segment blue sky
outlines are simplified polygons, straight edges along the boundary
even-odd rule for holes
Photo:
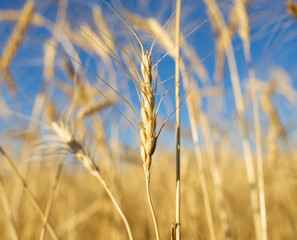
[[[296,79],[297,75],[296,67],[297,53],[296,35],[297,25],[296,19],[288,13],[284,2],[279,0],[270,1],[266,0],[257,1],[251,1],[250,12],[252,28],[251,34],[252,42],[252,55],[257,77],[266,82],[270,79],[274,69],[281,68],[291,77],[293,89],[297,89]],[[18,94],[14,96],[10,95],[5,86],[1,92],[1,98],[15,111],[30,116],[36,95],[40,89],[43,79],[43,51],[44,45],[51,35],[48,31],[38,27],[31,26],[21,46],[10,67],[12,73],[18,86]],[[209,21],[188,37],[187,41],[204,61],[204,65],[210,77],[214,76],[215,53],[214,36]],[[163,25],[174,11],[174,1],[164,1],[161,7],[159,1],[125,1],[124,6],[127,10],[145,17],[156,17]],[[208,18],[205,5],[202,1],[183,1],[182,10],[182,31],[185,35]],[[103,13],[111,29],[118,31],[122,28],[117,18],[107,6],[101,1],[80,1],[70,1],[75,6],[79,8],[87,16],[91,16],[92,4],[97,4],[102,7]],[[226,105],[222,117],[231,128],[234,124],[234,100],[229,75],[226,68],[224,79],[224,88]],[[274,99],[283,122],[288,123],[293,122],[296,117],[294,110],[297,107],[280,95],[276,95]],[[243,55],[240,39],[236,35],[233,42],[236,53],[236,58],[242,85],[245,86],[248,75],[247,68]],[[47,1],[36,1],[36,11],[53,22],[57,15],[57,6],[55,1],[45,0]],[[159,65],[159,81],[164,80],[174,75],[174,62],[168,56]],[[82,63],[98,73],[104,66],[97,58],[79,50]],[[0,22],[0,51],[2,52],[15,24],[11,22]],[[160,116],[165,119],[174,107],[174,90],[172,90],[164,102]],[[71,26],[87,21],[75,9],[68,6],[68,20]],[[22,9],[24,1],[18,0],[2,0],[0,4],[0,10],[17,9]],[[125,90],[130,89],[132,102],[137,105],[136,92],[132,90],[133,86],[126,76],[119,80]],[[13,129],[18,120],[0,118],[0,130]],[[59,91],[55,91],[53,95],[62,110],[64,106],[65,98]],[[182,121],[184,129],[189,127],[186,105],[182,105]],[[219,1],[226,16],[231,6],[231,1]],[[64,81],[69,81],[58,66],[55,78]],[[172,133],[167,132],[163,140],[165,145],[174,140]],[[160,87],[160,94],[173,84],[173,79]],[[153,60],[157,60],[165,52],[157,48],[157,52],[153,56]],[[200,87],[214,86],[215,83],[213,79],[203,85],[198,78]],[[93,74],[86,70],[86,75],[90,81],[97,81]],[[125,40],[120,36],[117,43],[125,48]],[[57,56],[57,65],[61,63],[62,53]],[[203,105],[206,111],[209,104],[206,100]],[[136,135],[129,130],[125,136]],[[209,119],[213,122],[218,122],[222,119]],[[146,47],[150,44],[152,40],[146,40]],[[116,71],[121,71],[119,67],[114,64]],[[123,141],[128,142],[129,137],[124,137]],[[165,110],[165,106],[170,108],[167,113]],[[124,105],[119,107],[124,111]],[[20,124],[26,125],[26,120]],[[58,48],[64,49],[60,44]],[[107,116],[110,111],[105,112]],[[108,77],[105,73],[103,77]],[[174,116],[170,119],[174,121]],[[265,115],[263,119],[265,124]]]

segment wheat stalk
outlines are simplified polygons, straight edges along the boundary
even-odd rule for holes
[[[232,44],[229,39],[223,47],[223,51],[225,52],[227,57],[228,63],[235,101],[235,105],[236,111],[238,115],[239,121],[239,127],[240,133],[242,137],[242,144],[246,169],[247,176],[250,188],[250,196],[251,204],[253,212],[253,217],[256,239],[261,239],[261,218],[259,210],[259,195],[256,183],[256,178],[249,139],[246,122],[244,118],[245,108],[242,94],[241,89],[239,76],[234,51]],[[232,27],[231,30],[227,27],[224,19],[215,1],[213,0],[205,0],[210,12],[214,13],[215,9],[217,14],[213,14],[211,19],[213,24],[221,33],[225,31],[230,32],[226,35],[232,36]],[[249,35],[245,32],[249,25],[246,22],[241,24],[240,28],[242,28],[240,32],[245,40],[249,39]],[[239,14],[244,11],[240,8],[245,6],[240,5],[240,0],[238,0],[236,7],[240,10]],[[236,20],[240,18],[236,15]],[[248,21],[245,17],[243,21]]]
[[[51,127],[52,129],[57,135],[64,144],[66,144],[69,150],[84,166],[91,174],[97,178],[97,179],[102,185],[113,203],[115,207],[122,219],[124,223],[130,240],[134,239],[133,238],[129,224],[125,216],[117,202],[114,197],[111,191],[102,177],[101,173],[93,158],[91,156],[88,151],[70,132],[64,125],[65,124],[59,124],[56,122],[52,122]]]
[[[180,176],[180,147],[181,149],[180,142],[180,27],[181,5],[181,0],[177,0],[176,3],[176,32],[175,39],[176,43],[175,54],[175,93],[176,115],[176,214],[175,219],[176,235],[176,239],[179,240],[181,239],[181,222],[180,218],[181,212],[181,198],[180,193],[181,195]]]
[[[261,132],[260,115],[259,105],[257,97],[256,86],[256,74],[253,66],[250,47],[250,28],[249,19],[247,11],[249,0],[236,0],[234,8],[234,13],[235,19],[233,24],[238,26],[238,31],[243,43],[244,47],[244,54],[248,67],[250,82],[252,89],[252,96],[254,120],[254,127],[256,147],[256,159],[258,174],[259,203],[260,210],[254,209],[258,211],[257,215],[260,214],[260,219],[261,229],[256,229],[258,235],[257,239],[268,240],[267,229],[266,206],[265,200],[264,177],[263,167],[262,146],[261,140],[262,136]]]

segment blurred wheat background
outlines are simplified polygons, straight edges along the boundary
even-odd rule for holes
[[[0,230],[0,239],[41,239],[180,239],[177,228],[181,229],[181,239],[295,240],[297,235],[297,67],[297,2],[286,0],[191,0],[177,1],[133,0],[129,1],[31,0],[1,0],[0,5]],[[181,192],[180,222],[175,222],[176,174],[175,110],[180,110]],[[174,90],[178,85],[174,82],[180,71],[180,104],[176,104]]]

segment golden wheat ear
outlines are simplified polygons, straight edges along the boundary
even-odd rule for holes
[[[134,28],[129,17],[126,13],[123,7],[120,2],[121,8],[128,22],[128,25],[117,12],[104,0],[104,1],[118,17],[121,21],[128,37],[136,52],[140,60],[141,76],[139,79],[141,96],[138,95],[139,100],[141,105],[141,120],[142,120],[139,124],[140,131],[139,136],[141,158],[143,163],[143,166],[145,177],[147,198],[150,209],[155,230],[156,239],[159,240],[160,238],[159,230],[158,225],[151,198],[150,187],[150,170],[152,161],[152,157],[155,151],[157,143],[156,132],[156,121],[155,102],[155,98],[156,84],[153,88],[152,65],[151,52],[147,52],[140,38]],[[131,31],[137,40],[141,48],[141,57],[131,38],[127,29]]]

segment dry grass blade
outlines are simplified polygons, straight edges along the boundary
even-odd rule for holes
[[[58,43],[56,39],[53,38],[49,40],[49,44],[45,44],[44,49],[44,76],[47,81],[49,81],[49,79],[52,79],[54,75],[55,65],[56,51],[55,46],[56,48],[58,44]],[[53,45],[54,47],[52,47]]]
[[[244,54],[248,67],[250,82],[252,89],[252,95],[254,124],[254,128],[256,148],[256,158],[258,178],[259,201],[260,209],[259,209],[261,220],[261,232],[257,233],[260,235],[261,233],[261,240],[268,240],[267,228],[266,205],[265,197],[264,180],[263,158],[262,155],[262,144],[261,140],[262,136],[261,131],[260,112],[256,89],[255,87],[256,83],[256,74],[253,66],[250,48],[250,23],[247,9],[250,2],[249,0],[237,0],[234,7],[233,12],[234,17],[233,22],[234,26],[236,23],[238,26],[238,31],[243,43],[244,47]],[[260,238],[260,236],[257,237]]]
[[[215,240],[216,236],[213,217],[212,214],[212,210],[210,200],[210,196],[207,184],[206,171],[204,160],[202,156],[202,150],[200,145],[201,141],[198,134],[198,120],[201,119],[194,116],[199,113],[200,109],[194,106],[197,106],[196,99],[195,101],[194,96],[199,95],[195,85],[194,88],[187,99],[187,105],[189,114],[191,131],[193,140],[195,145],[195,152],[198,169],[200,183],[202,190],[204,205],[206,213],[207,223],[208,221],[209,233],[210,239]],[[190,82],[187,81],[185,85],[186,85],[186,89],[190,89]]]
[[[210,190],[208,189],[206,173],[206,164],[209,164],[210,168],[211,176],[213,181],[216,201],[219,211],[219,215],[223,231],[224,239],[232,239],[230,223],[228,217],[226,206],[224,199],[223,192],[222,179],[217,165],[214,147],[211,141],[211,135],[210,127],[208,123],[207,118],[202,109],[201,102],[196,98],[202,98],[201,94],[196,85],[193,83],[193,90],[189,96],[187,100],[187,104],[190,120],[191,130],[193,139],[195,146],[195,151],[201,187],[203,191],[203,195],[204,205],[206,211],[206,215],[209,227],[210,239],[216,239],[216,232],[219,232],[215,228],[213,213],[210,201]],[[209,156],[208,157],[209,162],[205,162],[205,157],[202,156],[202,146],[199,145],[203,140],[199,138],[198,131],[199,125],[202,130],[207,152]],[[190,82],[185,82],[188,89]]]
[[[86,52],[90,53],[94,53],[94,48],[92,43],[90,46],[89,42],[89,39],[86,38],[83,32],[83,34],[82,34],[77,31],[77,32],[72,29],[68,24],[65,24],[64,29],[65,33],[72,42],[74,44],[85,50]]]
[[[225,24],[225,26],[220,22],[224,19],[218,6],[215,0],[204,0],[207,6],[208,13],[210,17],[210,21],[212,25],[213,29],[214,32],[217,39],[217,49],[216,76],[216,80],[220,80],[222,78],[225,64],[224,61],[225,53],[225,49],[227,49],[232,37],[232,33],[228,27]]]
[[[98,34],[94,32],[92,28],[91,28],[86,25],[84,25],[80,27],[80,33],[75,35],[80,35],[85,37],[85,40],[86,46],[92,46],[93,51],[96,52],[107,64],[110,60],[109,53],[109,49],[108,52],[105,48],[105,44],[98,35]],[[98,47],[99,46],[101,47]]]
[[[280,135],[281,135],[285,136],[286,132],[280,121],[278,114],[274,105],[272,99],[273,96],[276,91],[278,85],[276,80],[272,80],[269,84],[264,92],[263,91],[262,98],[262,105],[264,112],[268,115],[269,119],[269,125],[267,143],[268,141],[268,158],[270,163],[275,165],[276,164],[277,156],[277,140]]]
[[[40,206],[37,200],[29,189],[25,180],[16,167],[13,162],[10,158],[6,153],[2,147],[0,145],[0,151],[3,156],[9,165],[19,181],[21,182],[27,195],[29,196],[31,202],[40,216],[43,222],[45,219],[45,215]],[[46,226],[53,239],[58,240],[59,238],[51,225],[48,221],[44,222],[44,223]]]
[[[23,9],[22,13],[16,26],[2,54],[0,64],[3,77],[6,79],[7,83],[11,90],[15,90],[15,84],[12,80],[12,78],[9,73],[8,68],[22,41],[31,22],[34,12],[34,5],[35,7],[34,1],[28,1],[25,5]]]
[[[84,209],[80,212],[76,213],[75,215],[71,217],[65,222],[58,227],[57,228],[57,232],[58,232],[60,236],[64,236],[67,232],[72,232],[75,227],[83,222],[88,220],[88,219],[102,208],[100,201],[97,201],[95,202]]]
[[[48,222],[48,220],[53,204],[56,191],[61,174],[64,163],[64,160],[62,160],[58,167],[56,175],[53,183],[51,189],[47,204],[45,214],[45,222]],[[43,240],[45,237],[46,232],[46,228],[45,223],[44,225],[41,232],[40,236],[40,240]]]
[[[93,8],[93,15],[95,22],[97,26],[100,26],[100,32],[105,33],[100,35],[105,44],[107,45],[111,52],[114,52],[115,50],[115,44],[113,40],[112,39],[112,34],[103,16],[101,8],[96,6],[96,7]]]
[[[6,193],[2,176],[0,175],[0,194],[2,203],[4,207],[4,209],[8,219],[8,227],[11,237],[12,240],[19,240],[19,235],[16,228],[15,220],[14,220],[10,205],[8,197]]]
[[[115,104],[116,100],[115,102],[114,100],[109,98],[110,99],[109,101],[105,101],[101,102],[90,103],[84,107],[80,109],[77,115],[78,122],[82,121],[85,117],[95,114],[97,112]]]
[[[0,21],[4,21],[15,22],[19,21],[21,14],[22,16],[22,11],[8,10],[0,10]],[[32,17],[31,23],[38,26],[48,26],[50,25],[49,22],[45,21],[47,20],[43,18],[44,17],[38,14],[39,13],[34,13],[33,18]]]

